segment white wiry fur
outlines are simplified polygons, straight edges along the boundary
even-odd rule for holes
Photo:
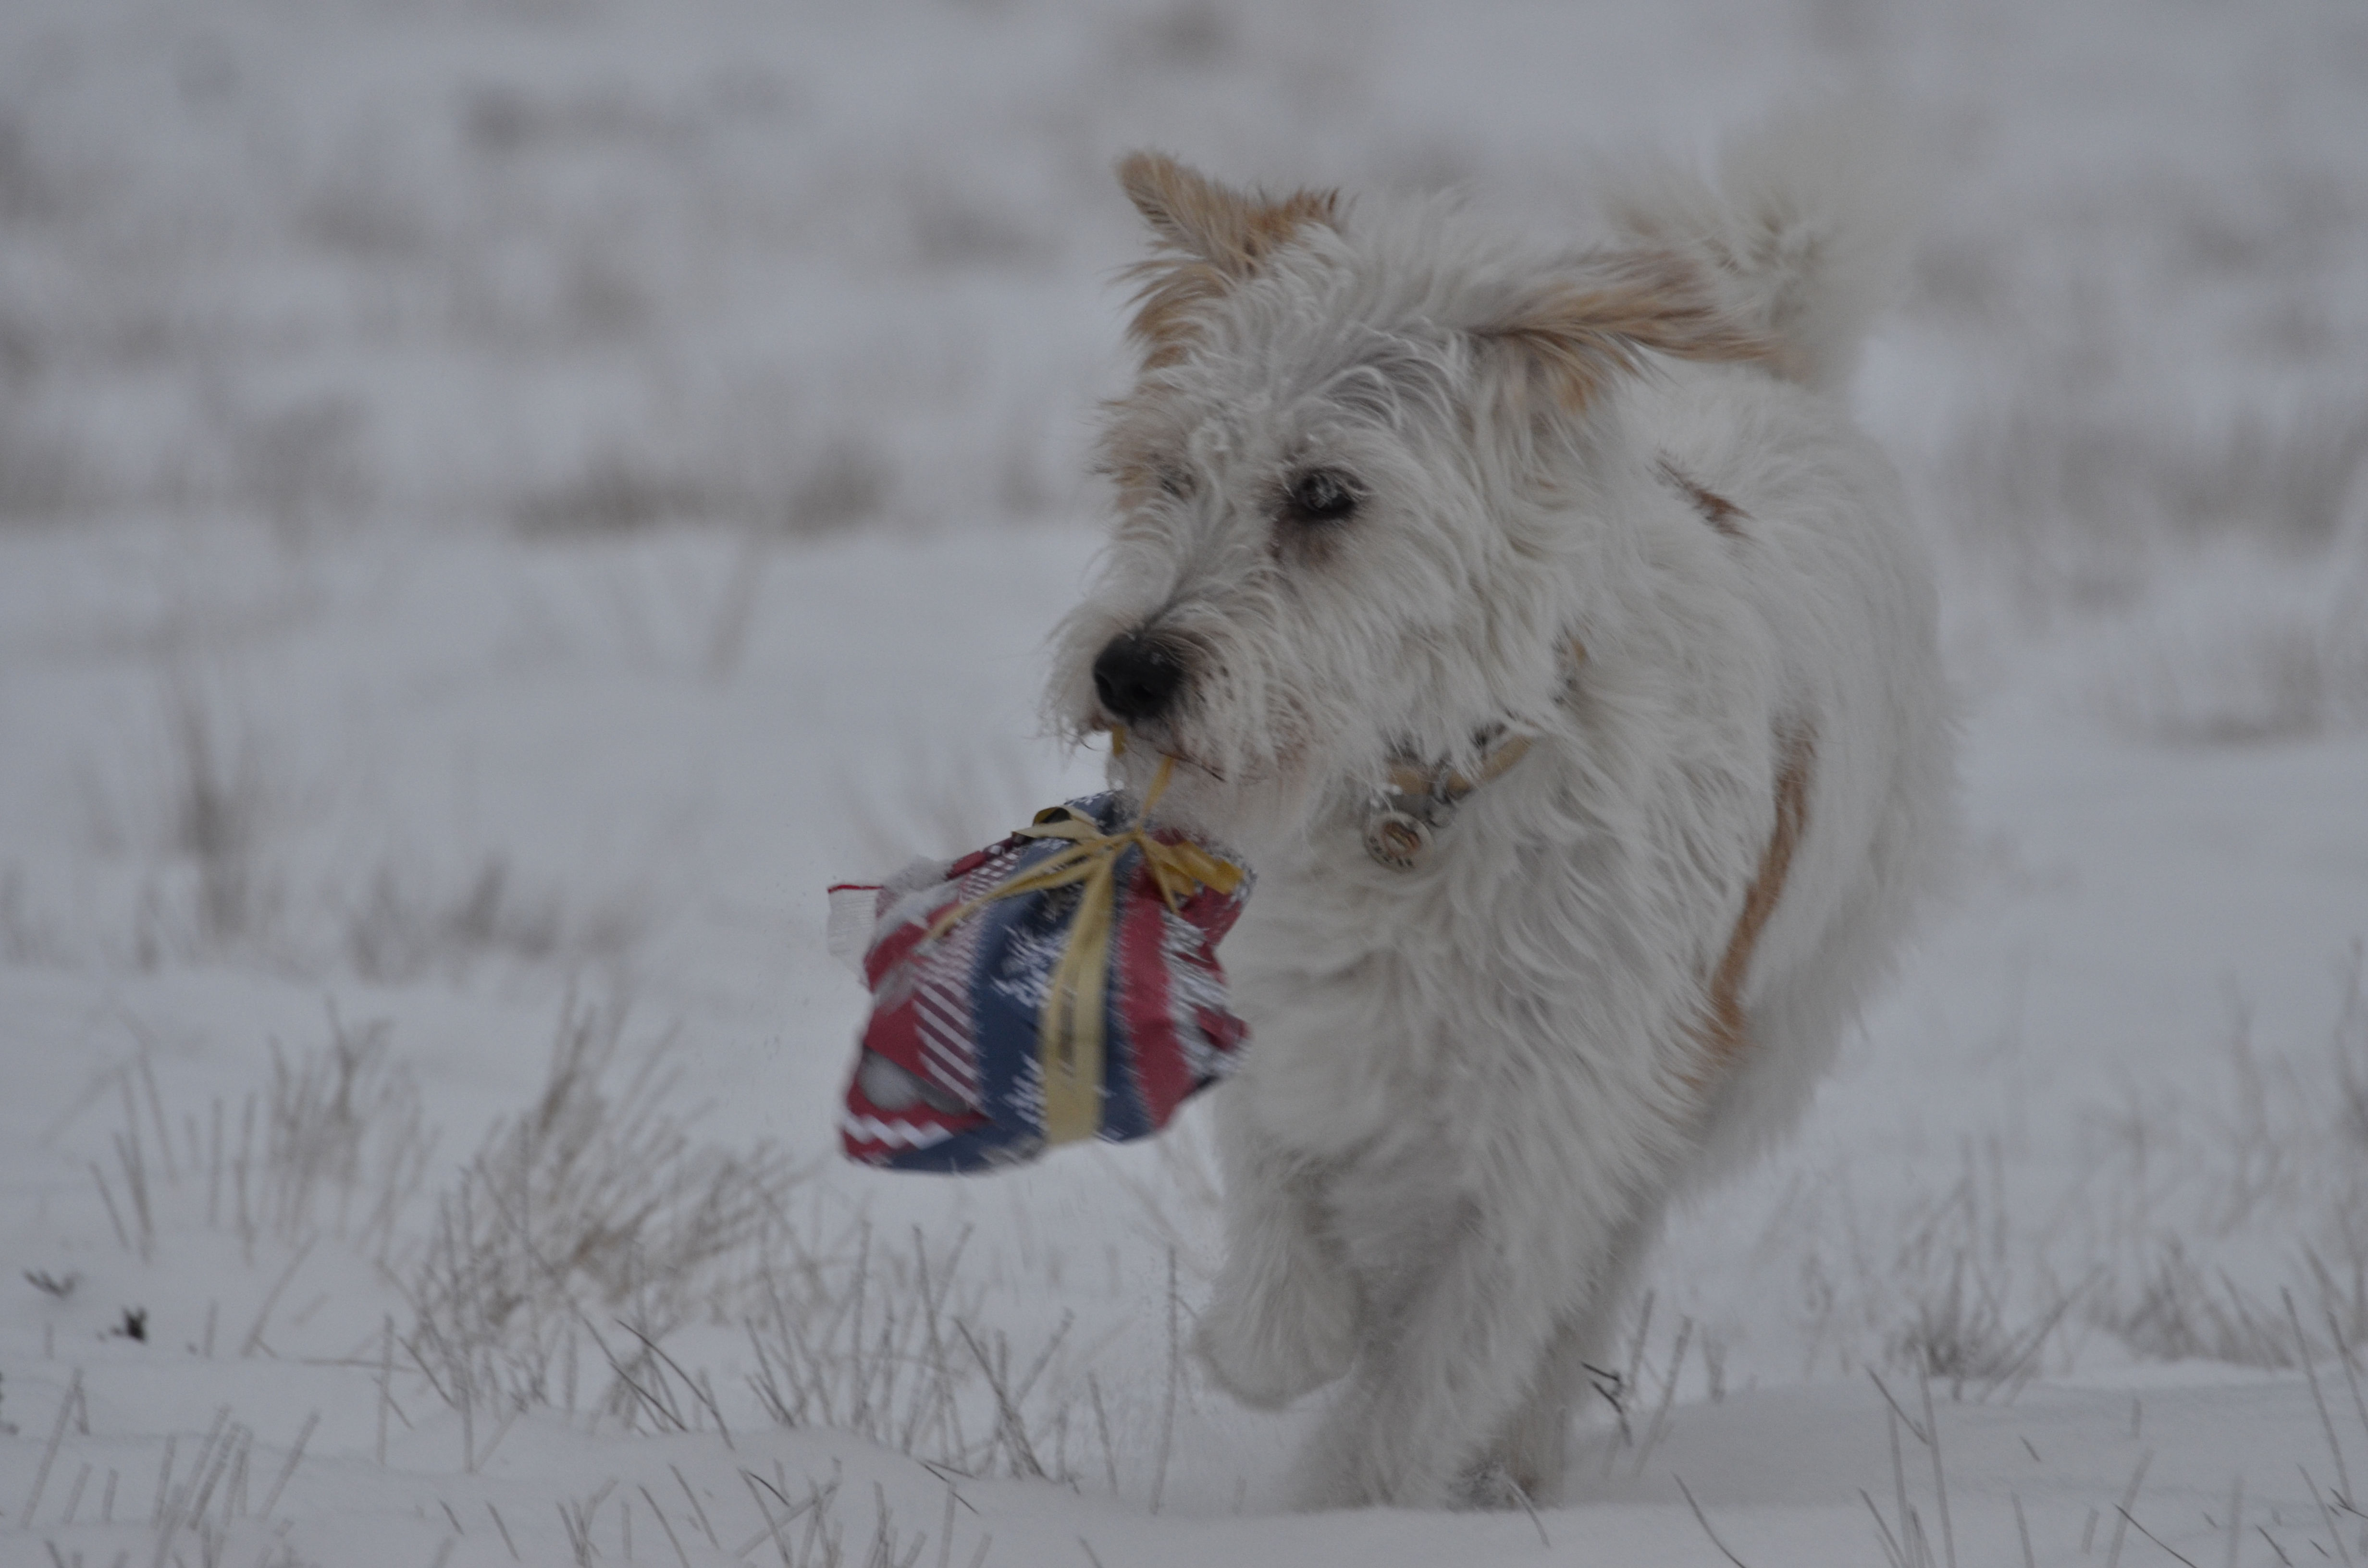
[[[1921,162],[1901,127],[1866,124],[1861,113],[1803,108],[1783,114],[1727,144],[1716,185],[1672,160],[1604,170],[1600,202],[1615,222],[1641,240],[1674,248],[1704,267],[1726,291],[1736,312],[1754,327],[1781,337],[1787,376],[1837,395],[1845,389],[1871,320],[1890,303],[1904,273],[1920,205],[1915,187]]]
[[[1850,176],[1832,123],[1796,125],[1727,164],[1719,188],[1685,177],[1621,194],[1625,236],[1609,253],[1542,253],[1470,232],[1452,206],[1349,210],[1318,195],[1267,201],[1141,154],[1121,169],[1161,247],[1146,268],[1145,370],[1107,437],[1122,510],[1096,588],[1063,627],[1050,701],[1074,733],[1112,726],[1094,669],[1113,639],[1153,640],[1183,666],[1173,705],[1133,724],[1112,775],[1139,791],[1163,753],[1179,760],[1161,813],[1243,850],[1260,881],[1224,954],[1252,1036],[1247,1065],[1219,1094],[1231,1247],[1196,1344],[1215,1379],[1249,1403],[1275,1407],[1342,1378],[1298,1474],[1307,1506],[1497,1504],[1559,1493],[1569,1415],[1672,1193],[1735,1165],[1791,1125],[1935,869],[1953,823],[1950,722],[1934,646],[1932,586],[1892,470],[1830,395],[1902,249],[1888,209],[1820,181]],[[1361,848],[1360,815],[1396,754],[1470,766],[1493,725],[1534,738],[1527,756],[1472,796],[1417,870],[1385,869]],[[1710,988],[1771,856],[1787,767],[1803,770],[1804,824],[1739,985],[1745,1037],[1718,1048]],[[1318,469],[1352,487],[1349,516],[1314,518],[1292,498]]]

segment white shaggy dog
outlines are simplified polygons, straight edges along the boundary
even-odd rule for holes
[[[1273,199],[1224,188],[1159,155],[1129,156],[1119,174],[1155,236],[1133,330],[1145,353],[1139,384],[1113,407],[1104,449],[1121,511],[1097,586],[1062,629],[1051,702],[1068,731],[1125,730],[1113,777],[1140,792],[1163,754],[1178,760],[1160,813],[1244,851],[1260,881],[1224,953],[1252,1033],[1246,1067],[1219,1092],[1231,1250],[1196,1341],[1213,1377],[1247,1403],[1271,1407],[1347,1377],[1300,1468],[1308,1506],[1498,1504],[1559,1493],[1569,1415],[1671,1196],[1764,1146],[1794,1120],[1941,858],[1953,820],[1950,717],[1934,646],[1934,591],[1895,474],[1839,400],[1858,341],[1905,259],[1904,201],[1873,138],[1830,114],[1782,120],[1730,151],[1714,184],[1668,169],[1622,188],[1611,249],[1546,253],[1471,232],[1452,205],[1352,210],[1327,193]]]

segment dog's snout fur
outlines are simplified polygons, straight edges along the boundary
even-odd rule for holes
[[[1181,650],[1164,638],[1131,631],[1111,640],[1095,659],[1091,675],[1097,699],[1110,717],[1133,725],[1160,720],[1173,707],[1187,680],[1190,666]]]

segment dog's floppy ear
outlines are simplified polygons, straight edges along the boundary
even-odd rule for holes
[[[1278,200],[1229,188],[1160,153],[1141,150],[1121,159],[1117,170],[1121,187],[1153,230],[1156,255],[1131,270],[1141,281],[1131,333],[1145,346],[1147,366],[1155,368],[1179,358],[1191,333],[1193,310],[1257,273],[1272,253],[1288,244],[1309,224],[1336,225],[1339,204],[1337,191],[1303,190]]]
[[[1641,369],[1643,349],[1701,360],[1760,361],[1775,357],[1778,346],[1735,320],[1694,263],[1669,252],[1639,252],[1592,260],[1584,271],[1533,292],[1500,319],[1476,330],[1478,338],[1513,357],[1521,376],[1516,392],[1542,391],[1565,410],[1576,414],[1588,406],[1614,376]]]

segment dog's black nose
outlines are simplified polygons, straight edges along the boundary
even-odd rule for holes
[[[1142,722],[1158,718],[1169,707],[1182,686],[1187,672],[1184,661],[1175,647],[1157,640],[1130,632],[1114,639],[1101,651],[1093,666],[1094,686],[1101,706],[1115,718],[1127,722]]]

